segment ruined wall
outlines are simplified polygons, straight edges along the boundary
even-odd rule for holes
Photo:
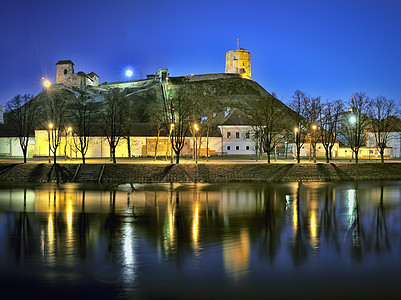
[[[190,82],[202,81],[207,80],[226,79],[236,79],[241,77],[237,74],[219,73],[215,73],[217,74],[210,74],[192,75],[186,76],[186,79]]]

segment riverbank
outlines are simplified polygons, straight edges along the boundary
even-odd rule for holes
[[[235,164],[128,164],[121,163],[115,164],[88,164],[84,165],[68,164],[59,164],[55,167],[51,164],[13,164],[1,163],[0,168],[0,182],[9,183],[30,182],[34,183],[45,182],[76,182],[121,183],[152,183],[175,182],[271,182],[318,181],[352,181],[385,180],[401,180],[401,164],[397,163],[351,163],[285,164],[245,164],[241,163]]]

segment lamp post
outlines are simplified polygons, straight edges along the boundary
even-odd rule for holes
[[[298,134],[299,130],[296,126],[294,129],[294,133],[295,139],[296,148],[298,147]],[[294,153],[294,161],[295,160],[297,160],[297,153]],[[295,151],[294,150],[297,151],[297,149],[293,149],[293,152]]]
[[[71,139],[72,133],[72,127],[68,127],[67,132],[68,135],[67,135],[68,143],[70,147],[70,153],[69,158],[71,161],[72,151]],[[68,139],[68,137],[69,137],[71,138]]]
[[[48,139],[49,143],[48,156],[49,163],[51,163],[50,153],[51,151],[51,140],[53,133],[52,134],[53,124],[51,123],[49,123]]]
[[[313,151],[314,163],[316,163],[316,131],[317,127],[314,123],[312,126],[313,132]]]
[[[198,161],[198,160],[197,157],[198,159],[197,153],[198,155],[197,144],[197,132],[199,131],[199,127],[197,123],[194,124],[195,140],[195,163],[199,162]]]
[[[170,156],[171,160],[170,162],[172,165],[173,161],[173,154],[172,139],[171,140],[172,133],[174,129],[174,125],[175,127],[174,123],[171,123],[170,126],[170,131],[169,135],[170,143],[170,153],[171,151]]]

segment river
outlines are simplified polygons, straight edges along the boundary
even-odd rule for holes
[[[114,299],[237,299],[251,298],[256,299],[400,299],[401,259],[401,182],[364,182],[358,183],[214,184],[154,184],[134,185],[133,191],[128,184],[112,188],[98,185],[52,184],[0,186],[0,286],[3,294],[10,295],[15,299],[69,299],[73,298]]]

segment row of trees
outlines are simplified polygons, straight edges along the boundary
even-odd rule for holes
[[[6,108],[7,121],[12,124],[19,139],[25,162],[27,153],[29,133],[39,126],[49,131],[49,152],[53,154],[55,164],[57,150],[61,143],[61,138],[70,135],[75,151],[80,152],[84,163],[89,144],[89,137],[97,126],[107,139],[110,147],[110,158],[116,163],[116,149],[122,137],[127,139],[128,156],[131,156],[130,138],[135,122],[149,122],[157,136],[155,148],[156,159],[159,136],[163,133],[170,136],[170,143],[178,163],[187,136],[206,136],[206,149],[208,149],[209,135],[215,123],[216,111],[222,111],[224,104],[215,102],[212,103],[193,98],[185,85],[172,91],[166,82],[160,83],[161,100],[150,103],[145,107],[140,107],[135,99],[118,89],[110,90],[103,101],[97,102],[88,95],[77,94],[73,97],[66,91],[47,90],[44,97],[34,97],[30,95],[18,95],[8,102]],[[288,108],[273,95],[267,94],[259,98],[246,111],[252,122],[258,153],[266,153],[269,162],[272,153],[280,143],[294,143],[297,160],[299,163],[301,150],[308,137],[316,159],[316,146],[318,142],[323,145],[326,155],[326,162],[330,161],[334,144],[339,140],[351,148],[357,163],[359,150],[366,142],[365,135],[368,131],[374,134],[379,152],[384,162],[384,150],[389,142],[390,132],[397,131],[398,109],[394,102],[383,97],[370,98],[364,93],[353,93],[350,111],[344,111],[345,104],[342,100],[330,101],[322,101],[320,97],[312,97],[298,90],[294,94]],[[195,155],[199,155],[200,151],[195,151]],[[199,128],[193,125],[199,123]]]
[[[270,153],[281,143],[289,138],[294,142],[297,161],[299,164],[301,150],[305,142],[309,139],[316,161],[316,146],[318,142],[324,147],[326,162],[332,160],[332,150],[336,142],[340,142],[350,147],[357,163],[360,148],[366,144],[366,136],[368,132],[374,135],[376,146],[381,156],[382,163],[384,160],[384,152],[391,138],[391,133],[399,131],[399,110],[394,101],[381,96],[374,98],[369,98],[365,93],[357,92],[352,95],[351,106],[348,111],[344,110],[345,104],[342,100],[328,101],[322,101],[320,97],[312,97],[298,90],[294,94],[290,103],[292,111],[284,110],[274,95],[261,98],[250,113],[253,121],[256,141],[267,155],[270,163]]]
[[[131,151],[130,138],[134,129],[134,124],[146,122],[150,125],[153,131],[157,133],[157,139],[155,147],[155,160],[157,155],[158,139],[161,134],[169,134],[171,141],[171,146],[175,153],[177,163],[179,162],[180,154],[185,144],[185,139],[189,134],[208,135],[211,127],[209,120],[199,118],[201,103],[193,99],[185,91],[185,87],[172,92],[165,83],[161,84],[162,100],[150,103],[144,108],[139,106],[136,98],[127,94],[124,90],[116,89],[111,90],[104,97],[103,101],[96,102],[88,95],[76,94],[72,97],[70,92],[49,90],[37,97],[28,94],[24,95],[17,95],[6,104],[6,122],[12,125],[14,132],[19,138],[21,148],[26,162],[29,136],[35,129],[40,128],[48,130],[49,148],[49,155],[51,152],[55,165],[57,158],[57,152],[63,137],[70,138],[75,151],[80,152],[84,164],[86,154],[88,150],[90,137],[93,133],[102,134],[106,137],[110,147],[110,156],[113,162],[116,163],[116,149],[122,137],[127,139],[127,145],[128,157],[131,157]],[[203,123],[202,132],[195,132],[193,126],[196,122]]]

